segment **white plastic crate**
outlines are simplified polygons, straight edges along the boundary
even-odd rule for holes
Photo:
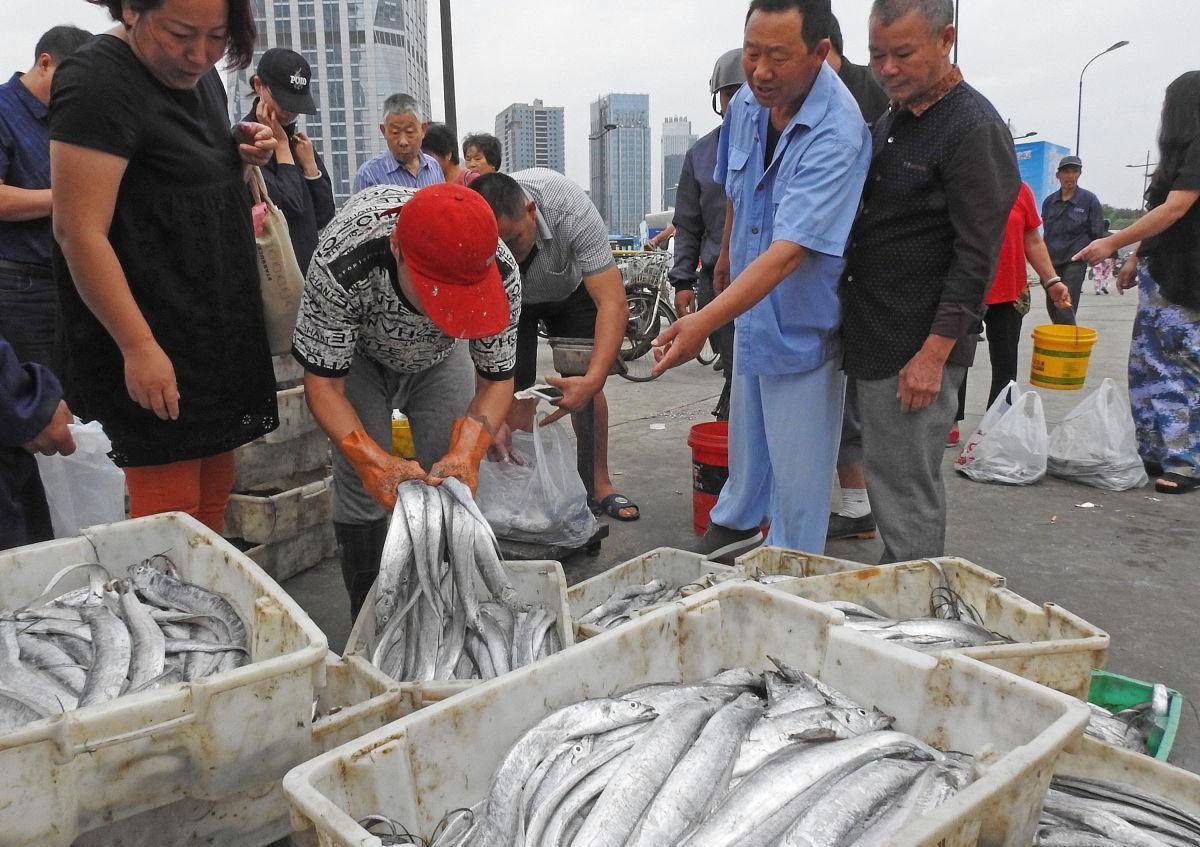
[[[276,443],[289,442],[318,429],[318,425],[307,403],[304,386],[300,385],[295,387],[277,391],[277,402],[280,424],[277,429],[261,437],[266,443]]]
[[[226,511],[225,536],[240,538],[255,544],[264,544],[288,538],[317,525],[332,522],[332,476],[326,476],[325,470],[307,471],[263,486],[255,486],[244,491],[231,494]]]
[[[181,847],[185,845],[211,844],[223,847],[263,847],[289,835],[291,831],[290,809],[281,789],[282,772],[271,775],[265,772],[257,775],[265,781],[217,801],[185,799],[82,834],[71,847]],[[317,695],[318,718],[313,723],[309,746],[298,755],[304,761],[415,711],[417,704],[415,687],[394,682],[358,657],[341,658],[330,652],[325,659],[326,684]]]
[[[289,441],[273,442],[260,438],[235,450],[236,472],[234,490],[244,490],[257,487],[307,471],[319,470],[329,462],[330,443],[323,431],[316,429]]]
[[[511,578],[518,600],[525,603],[546,606],[557,614],[556,628],[564,649],[575,643],[567,597],[566,580],[560,563],[546,560],[532,561],[505,561],[504,565]],[[373,586],[348,637],[345,652],[360,655],[369,661],[377,642],[375,637],[374,590]],[[425,683],[421,685],[422,703],[436,702],[453,696],[479,684],[480,680],[460,680],[456,681]]]
[[[660,580],[670,587],[677,588],[697,584],[699,590],[740,575],[737,569],[709,561],[701,554],[666,547],[653,550],[570,587],[567,594],[577,638],[590,638],[604,630],[596,626],[578,623],[579,618],[606,600],[620,589],[636,585],[644,585],[654,580]],[[664,604],[659,604],[637,612],[641,614]]]
[[[769,587],[819,602],[842,600],[863,604],[887,616],[899,619],[930,616],[930,593],[944,582],[980,613],[985,628],[1012,639],[1017,643],[988,645],[954,650],[1081,699],[1086,699],[1091,683],[1091,669],[1105,667],[1110,638],[1107,633],[1051,602],[1040,606],[1007,589],[1004,577],[965,560],[950,557],[862,568],[857,570],[772,583]]]
[[[641,684],[667,680],[694,681],[735,666],[766,667],[769,654],[818,675],[828,684],[895,717],[895,727],[940,748],[978,754],[987,769],[978,781],[890,842],[891,847],[1029,847],[1054,761],[1064,748],[1078,743],[1089,715],[1086,706],[1075,699],[963,656],[932,657],[882,642],[842,625],[842,615],[805,600],[743,581],[730,581],[648,614],[529,667],[479,685],[456,698],[431,706],[292,770],[283,782],[297,822],[315,824],[322,847],[374,847],[381,843],[355,822],[369,813],[382,812],[427,836],[446,812],[476,804],[486,793],[494,770],[514,741],[550,711],[587,698],[609,696]]]
[[[295,535],[281,540],[255,546],[246,550],[246,555],[256,562],[273,579],[282,582],[298,574],[336,558],[338,554],[337,544],[332,521],[313,526]]]
[[[228,673],[132,695],[38,721],[0,737],[0,842],[7,847],[67,847],[78,834],[184,798],[216,800],[263,782],[262,774],[281,773],[301,760],[311,744],[313,696],[325,683],[326,637],[282,588],[242,553],[188,515],[172,513],[85,529],[82,536],[13,549],[0,554],[0,608],[18,608],[37,597],[57,570],[81,562],[100,562],[117,577],[128,567],[157,554],[167,554],[184,579],[224,596],[237,608],[246,624],[252,662]],[[79,571],[61,582],[63,591],[86,585],[87,575]]]
[[[806,577],[837,573],[869,567],[867,564],[778,547],[765,547],[760,547],[736,559],[736,566],[746,577],[753,578],[759,569],[767,574]]]
[[[1133,751],[1114,747],[1085,736],[1076,752],[1064,753],[1059,759],[1054,770],[1055,775],[1072,776],[1125,782],[1147,792],[1159,795],[1192,814],[1200,816],[1200,775],[1179,768]]]

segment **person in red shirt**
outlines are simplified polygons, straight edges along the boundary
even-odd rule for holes
[[[1070,296],[1067,287],[1057,275],[1039,229],[1042,222],[1030,187],[1023,182],[1008,219],[996,273],[985,299],[985,313],[983,319],[986,329],[992,377],[987,403],[989,407],[1009,382],[1016,379],[1019,343],[1023,318],[1029,309],[1028,301],[1023,298],[1027,284],[1027,263],[1033,266],[1049,299],[1060,308],[1070,308]],[[966,380],[960,392],[958,420],[962,420],[964,415]],[[959,442],[957,423],[948,440],[949,445]]]

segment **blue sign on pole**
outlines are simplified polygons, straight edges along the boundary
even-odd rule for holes
[[[1046,141],[1034,141],[1015,144],[1016,155],[1022,180],[1029,185],[1040,210],[1042,200],[1059,188],[1055,175],[1060,160],[1071,152],[1069,148]]]

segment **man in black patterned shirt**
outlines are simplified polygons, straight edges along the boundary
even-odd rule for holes
[[[875,123],[872,160],[843,278],[844,370],[855,379],[861,417],[867,481],[887,563],[943,555],[947,507],[941,477],[944,438],[953,423],[959,386],[973,361],[987,289],[994,276],[1007,219],[1021,184],[1010,133],[992,105],[967,83],[948,59],[955,39],[952,0],[875,0],[870,17],[871,70],[891,100],[890,110]]]
[[[479,464],[512,403],[517,327],[521,310],[521,283],[515,259],[501,240],[490,208],[479,195],[460,185],[441,184],[416,191],[383,184],[356,194],[325,229],[309,270],[294,335],[293,354],[305,369],[306,397],[317,421],[337,447],[334,451],[333,520],[342,558],[343,575],[355,616],[377,574],[397,484],[414,479],[436,484],[453,475],[475,489]],[[390,444],[391,409],[400,408],[412,422],[416,461],[393,456],[381,445]]]

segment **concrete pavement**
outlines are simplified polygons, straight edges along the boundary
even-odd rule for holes
[[[1200,670],[1194,638],[1200,629],[1197,582],[1200,571],[1200,493],[1176,497],[1157,495],[1151,487],[1117,494],[1051,478],[1024,488],[975,483],[950,470],[956,452],[948,450],[944,467],[950,506],[947,551],[1007,576],[1009,588],[1038,603],[1053,601],[1108,631],[1113,638],[1108,669],[1140,679],[1164,683],[1183,692],[1186,698],[1200,697]],[[641,506],[643,518],[634,524],[610,521],[612,533],[597,558],[578,557],[563,563],[571,583],[658,546],[687,547],[696,541],[691,531],[691,470],[687,434],[691,424],[708,419],[721,387],[720,375],[693,362],[653,382],[638,384],[615,378],[609,381],[611,464],[617,488]],[[1100,331],[1085,392],[1040,391],[1051,428],[1106,376],[1126,385],[1125,369],[1136,299],[1133,295],[1098,296],[1085,291],[1079,313],[1080,323]],[[342,647],[350,625],[339,571],[331,567],[306,572],[285,585],[326,632],[333,650]],[[986,350],[982,344],[969,380],[965,434],[982,418],[990,376]],[[1200,720],[1186,708],[1172,762],[1200,772]],[[877,563],[883,546],[877,540],[831,542],[828,554],[867,563]],[[1028,381],[1032,327],[1047,322],[1041,294],[1035,292],[1034,308],[1025,321],[1019,374],[1023,385]],[[548,351],[543,351],[544,372],[550,372]]]

